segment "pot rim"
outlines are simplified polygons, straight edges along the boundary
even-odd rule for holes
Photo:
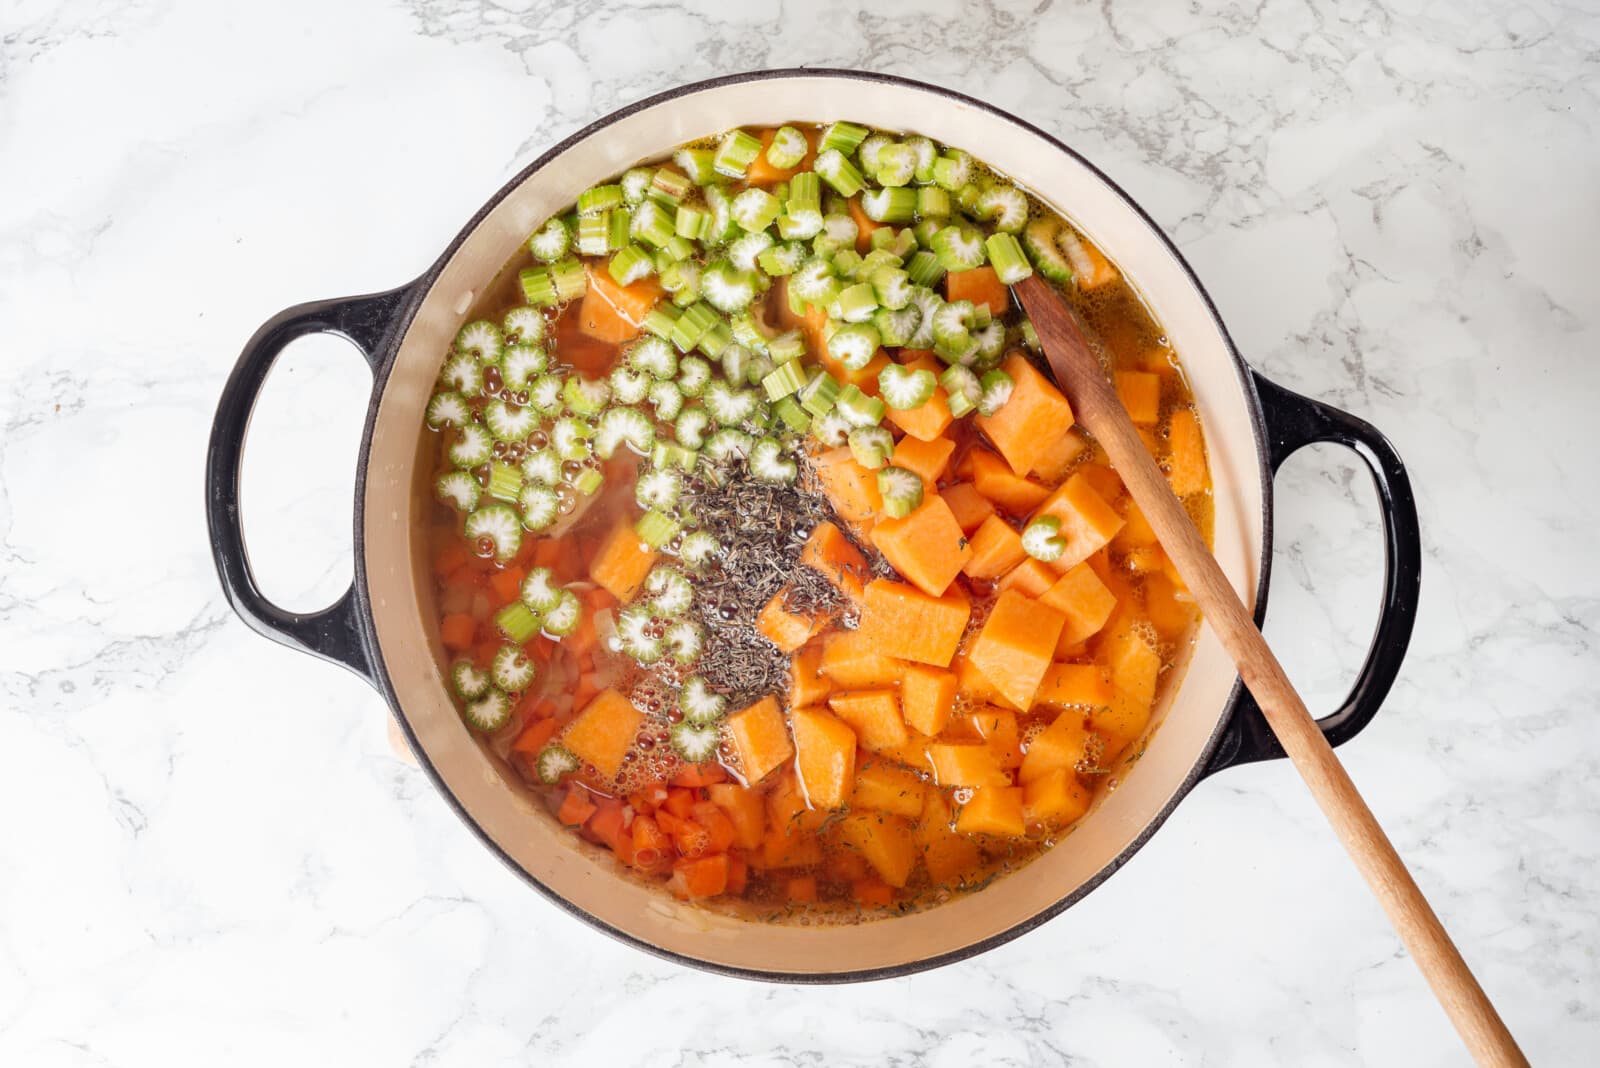
[[[477,839],[515,875],[568,914],[619,941],[659,959],[719,975],[776,983],[831,985],[903,977],[966,960],[1010,942],[1056,917],[1109,879],[1162,827],[1176,807],[1211,770],[1211,762],[1237,711],[1244,685],[1236,677],[1224,708],[1189,772],[1176,786],[1170,799],[1122,850],[1091,877],[1047,907],[1004,930],[954,950],[878,968],[822,973],[797,973],[726,965],[666,949],[605,921],[549,887],[519,865],[479,823],[446,784],[404,715],[377,638],[365,560],[364,507],[374,431],[381,401],[394,368],[400,342],[445,265],[491,211],[534,173],[552,164],[577,143],[635,113],[699,91],[809,77],[889,84],[922,92],[981,111],[1043,141],[1089,170],[1132,210],[1160,242],[1200,298],[1228,354],[1251,418],[1262,504],[1262,538],[1253,612],[1258,625],[1264,617],[1272,559],[1273,529],[1273,483],[1266,420],[1252,370],[1242,358],[1210,294],[1170,237],[1125,189],[1092,162],[1053,135],[999,107],[952,89],[897,75],[844,68],[793,67],[743,72],[682,84],[625,105],[566,136],[524,167],[490,196],[422,275],[406,285],[375,368],[372,393],[357,459],[354,501],[354,595],[359,610],[355,613],[364,643],[372,650],[373,681],[382,694],[419,765],[436,790]]]

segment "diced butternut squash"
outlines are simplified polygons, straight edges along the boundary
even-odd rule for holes
[[[1087,726],[1087,718],[1082,709],[1070,709],[1062,712],[1031,741],[1018,771],[1018,782],[1026,784],[1057,770],[1075,771],[1081,766],[1088,768],[1097,766],[1101,751],[1101,739]]]
[[[1030,557],[1002,576],[998,583],[998,589],[1002,590],[1013,589],[1027,596],[1038,599],[1056,583],[1058,575],[1044,562]]]
[[[792,710],[791,715],[798,779],[809,805],[817,809],[835,809],[843,804],[854,781],[857,738],[851,727],[825,710],[813,707]]]
[[[973,701],[995,704],[1015,710],[1020,710],[1006,698],[978,667],[971,662],[969,653],[963,651],[952,660],[951,668],[957,679],[957,690],[959,694]]]
[[[901,711],[898,695],[892,689],[836,693],[828,698],[828,707],[854,731],[862,748],[872,751],[880,751],[904,744],[909,738]]]
[[[824,638],[818,668],[822,675],[832,683],[829,692],[834,688],[859,689],[892,687],[899,681],[902,664],[882,652],[876,638],[863,630],[832,632]]]
[[[760,851],[755,857],[756,863],[763,868],[807,867],[820,863],[823,858],[822,844],[818,832],[827,818],[827,813],[809,808],[797,782],[794,771],[790,769],[779,775],[766,796],[767,827]]]
[[[589,568],[589,577],[619,601],[626,602],[634,598],[657,559],[657,554],[643,543],[633,529],[633,525],[624,518],[618,521],[605,536],[598,547]]]
[[[945,488],[941,493],[964,533],[969,534],[978,528],[987,518],[995,513],[994,505],[969,482],[957,482]]]
[[[822,521],[814,528],[801,549],[800,563],[821,572],[843,593],[854,602],[860,602],[864,582],[870,577],[870,567],[861,552],[836,525],[828,521]]]
[[[1035,695],[1035,704],[1058,708],[1078,707],[1082,711],[1103,705],[1110,701],[1114,691],[1108,670],[1099,663],[1052,663],[1046,672]]]
[[[1158,423],[1160,413],[1161,379],[1159,375],[1137,371],[1118,371],[1114,377],[1116,391],[1131,420],[1136,424],[1149,425]]]
[[[994,444],[1013,470],[1025,475],[1034,471],[1042,456],[1044,444],[1070,429],[1074,422],[1071,406],[1056,386],[1037,370],[1022,352],[1012,352],[1001,365],[1015,382],[1011,398],[991,416],[975,416],[976,425]]]
[[[723,810],[734,827],[736,846],[747,849],[760,848],[766,829],[765,799],[761,791],[747,788],[731,783],[718,783],[705,787],[709,799]]]
[[[1121,510],[1117,507],[1126,489],[1119,474],[1109,465],[1102,463],[1089,463],[1082,466],[1079,472],[1099,496],[1121,514]]]
[[[716,854],[691,859],[687,858],[676,861],[672,867],[672,875],[667,884],[670,891],[680,898],[699,899],[720,895],[727,890],[730,867],[730,857],[726,854]]]
[[[784,604],[788,589],[780,589],[767,603],[758,614],[756,624],[758,631],[784,653],[791,653],[803,646],[826,626],[827,620],[819,616],[806,615],[789,611]]]
[[[956,651],[970,615],[970,605],[964,593],[958,589],[944,596],[930,595],[922,590],[886,579],[876,579],[866,586],[858,636],[883,655],[939,667],[948,666]],[[823,670],[827,671],[828,654],[825,649]]]
[[[1152,710],[1151,705],[1119,690],[1107,705],[1094,711],[1090,718],[1091,725],[1104,740],[1105,750],[1103,762],[1110,763],[1143,734],[1150,721]]]
[[[1105,625],[1117,603],[1116,595],[1112,593],[1087,564],[1078,564],[1062,575],[1038,600],[1060,611],[1067,618],[1059,640],[1070,643],[1082,642],[1097,632]]]
[[[972,269],[948,272],[945,277],[946,299],[950,301],[969,300],[975,304],[986,304],[994,317],[1001,317],[1011,308],[1011,298],[1009,288],[999,280],[994,268],[988,265]]]
[[[872,530],[870,536],[874,544],[894,568],[910,582],[934,597],[942,596],[972,554],[966,538],[949,507],[937,493],[926,497],[922,505],[906,517],[881,519]]]
[[[896,443],[890,462],[894,465],[912,471],[922,477],[931,488],[942,476],[954,451],[954,442],[943,436],[936,436],[929,440],[923,440],[908,434]]]
[[[1038,510],[1039,516],[1055,516],[1061,523],[1059,535],[1066,543],[1065,552],[1051,564],[1059,572],[1065,572],[1105,546],[1124,524],[1124,520],[1096,490],[1088,476],[1081,470],[1072,476],[1051,494]]]
[[[614,779],[621,770],[625,754],[632,745],[645,718],[625,696],[613,689],[606,689],[589,702],[567,727],[562,742],[578,758],[593,766],[605,780]]]
[[[1068,430],[1043,443],[1036,459],[1032,475],[1047,484],[1054,485],[1065,479],[1088,447],[1081,435],[1075,430]]]
[[[974,448],[970,453],[973,484],[980,493],[997,507],[1015,516],[1027,515],[1050,497],[1051,490],[1041,482],[1017,475],[1003,458],[988,450]]]
[[[1164,571],[1145,576],[1144,584],[1145,608],[1151,622],[1163,640],[1175,641],[1187,633],[1196,618],[1197,610],[1191,594],[1178,588]]]
[[[1020,742],[1020,730],[1017,717],[1013,712],[990,706],[977,708],[967,717],[973,731],[991,748],[1001,768],[1009,771],[1019,767],[1023,758]]]
[[[1072,771],[1059,769],[1027,783],[1024,788],[1023,805],[1025,820],[1036,825],[1059,828],[1077,821],[1086,813],[1093,800],[1093,794]]]
[[[984,834],[1008,837],[1019,837],[1025,833],[1025,821],[1023,811],[1023,792],[1022,788],[1003,786],[988,786],[974,789],[971,797],[959,810],[956,817],[956,831],[965,834]]]
[[[663,294],[663,288],[652,278],[645,278],[626,286],[619,285],[602,263],[589,266],[586,270],[588,278],[586,291],[579,310],[579,324],[583,333],[600,341],[617,344],[630,340],[638,335],[645,317]]]
[[[1204,444],[1198,419],[1192,409],[1183,408],[1174,412],[1169,421],[1167,469],[1167,479],[1174,492],[1180,496],[1186,496],[1202,492],[1206,488],[1207,470]]]
[[[822,703],[832,688],[831,680],[821,674],[822,647],[821,643],[814,643],[795,653],[790,662],[790,683],[788,693],[788,707],[799,707]]]
[[[1000,594],[972,645],[970,660],[1012,705],[1024,709],[1030,708],[1035,693],[1052,659],[1065,618],[1058,610],[1028,598],[1012,589]]]
[[[1130,627],[1124,627],[1109,635],[1097,648],[1096,657],[1108,668],[1114,688],[1147,705],[1153,703],[1161,664],[1160,656],[1143,638]]]
[[[988,518],[968,540],[973,553],[962,569],[972,579],[995,580],[1007,573],[1028,558],[1019,534],[1008,522],[996,515]]]
[[[933,883],[954,886],[977,881],[981,877],[983,864],[982,855],[976,842],[953,831],[954,817],[949,804],[938,790],[930,789],[926,794],[923,811],[916,828],[916,838],[922,850],[924,865]]]
[[[1121,552],[1158,545],[1159,540],[1144,514],[1129,497],[1122,505],[1125,518],[1125,524],[1112,541],[1112,547]]]
[[[942,733],[948,724],[957,693],[957,678],[953,672],[939,668],[908,663],[902,670],[901,683],[901,700],[903,717],[908,726],[926,736],[933,737]]]
[[[936,386],[929,399],[917,407],[905,410],[890,408],[886,413],[888,420],[904,431],[907,437],[930,442],[939,440],[954,419],[948,405],[948,395],[942,386]],[[937,376],[943,369],[943,365],[929,355],[918,358],[906,360],[904,365],[912,370],[927,369]]]
[[[904,886],[917,860],[918,850],[909,825],[901,816],[881,812],[851,814],[838,821],[837,832],[841,841],[858,852],[887,885],[898,888]]]
[[[940,786],[972,787],[1010,784],[1010,776],[1000,766],[994,750],[984,743],[936,743],[928,747],[929,761],[936,780]]]
[[[912,818],[918,817],[923,809],[926,786],[914,773],[880,760],[863,763],[857,771],[855,784],[849,799],[851,810],[863,809],[893,813]]]
[[[823,454],[817,458],[815,468],[817,479],[825,495],[839,516],[849,522],[861,525],[870,525],[875,522],[882,509],[882,498],[877,486],[876,473],[855,462],[846,448]]]
[[[739,758],[741,771],[748,785],[754,786],[787,762],[795,753],[778,702],[769,695],[728,717],[726,724],[729,737]]]

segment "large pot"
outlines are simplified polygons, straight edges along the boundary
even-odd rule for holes
[[[1415,508],[1404,467],[1390,444],[1368,423],[1264,381],[1242,362],[1202,285],[1168,239],[1128,195],[1060,141],[993,107],[944,89],[889,76],[850,71],[788,70],[733,76],[686,86],[624,108],[554,146],[495,195],[418,280],[386,293],[299,305],[269,320],[247,344],[221,396],[208,457],[207,513],[217,567],[230,604],[260,634],[353,669],[383,693],[426,774],[482,842],[552,902],[630,944],[683,963],[747,977],[816,982],[866,979],[911,972],[982,952],[1043,923],[1097,887],[1157,830],[1180,799],[1202,779],[1228,766],[1282,755],[1217,641],[1205,631],[1137,766],[1063,844],[984,890],[920,913],[865,924],[819,928],[757,924],[674,903],[658,889],[632,881],[549,819],[512,774],[484,751],[465,728],[444,685],[418,521],[427,502],[414,489],[421,415],[447,345],[475,296],[534,228],[591,184],[680,144],[730,127],[850,119],[890,129],[908,128],[969,151],[1010,175],[1073,221],[1115,260],[1161,321],[1185,366],[1206,430],[1215,494],[1215,554],[1238,590],[1264,612],[1271,555],[1272,476],[1288,455],[1313,441],[1345,444],[1368,464],[1377,486],[1387,552],[1384,603],[1372,645],[1347,702],[1321,725],[1335,746],[1352,737],[1371,719],[1395,678],[1413,627],[1421,553]],[[246,562],[238,511],[240,456],[246,424],[267,371],[290,340],[320,331],[350,339],[374,368],[374,385],[360,451],[354,512],[355,576],[352,588],[324,611],[287,613],[263,597]]]

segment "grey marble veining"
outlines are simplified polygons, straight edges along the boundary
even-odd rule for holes
[[[1281,383],[1349,408],[1388,432],[1410,464],[1425,524],[1424,600],[1411,656],[1386,709],[1344,753],[1357,780],[1536,1063],[1585,1064],[1600,1054],[1595,884],[1600,853],[1600,579],[1593,415],[1600,396],[1593,252],[1600,243],[1600,17],[1580,4],[1242,4],[999,2],[561,4],[481,0],[256,4],[20,0],[0,10],[0,812],[0,1064],[271,1064],[1463,1064],[1464,1053],[1290,771],[1279,764],[1238,769],[1203,784],[1124,872],[1043,930],[975,960],[912,979],[835,990],[761,986],[681,971],[599,937],[535,897],[477,846],[417,773],[388,755],[382,702],[353,677],[256,639],[229,614],[214,582],[201,513],[200,470],[214,399],[241,343],[264,317],[297,300],[387,287],[416,274],[504,178],[564,134],[623,103],[688,79],[765,66],[853,66],[909,74],[983,97],[1063,137],[1141,200],[1206,280],[1244,354]],[[247,463],[247,523],[270,590],[303,608],[329,600],[349,580],[348,487],[367,373],[339,342],[303,342],[268,388]],[[1369,484],[1345,455],[1314,449],[1279,476],[1279,543],[1268,630],[1316,706],[1332,706],[1365,648],[1382,563]]]

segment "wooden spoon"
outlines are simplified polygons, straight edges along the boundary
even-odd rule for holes
[[[1078,419],[1098,440],[1197,601],[1206,622],[1218,636],[1278,740],[1369,885],[1476,1061],[1486,1065],[1527,1065],[1527,1061],[1353,783],[1282,668],[1141,439],[1071,309],[1048,283],[1035,274],[1012,286]]]

